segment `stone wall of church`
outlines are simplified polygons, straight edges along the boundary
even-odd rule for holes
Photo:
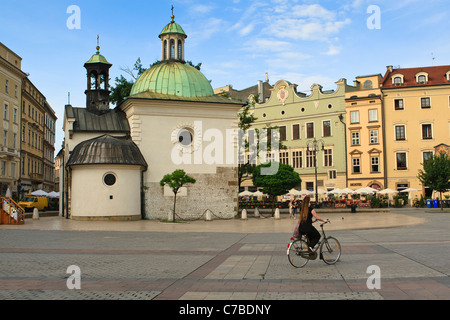
[[[215,174],[187,174],[196,179],[196,183],[188,186],[177,194],[176,211],[176,220],[206,219],[205,213],[207,209],[211,210],[213,219],[227,218],[225,219],[233,218],[237,213],[238,190],[237,177],[237,169],[229,167],[218,167]],[[145,204],[146,218],[151,219],[167,220],[173,209],[173,192],[166,187],[166,190],[157,183],[145,183]]]

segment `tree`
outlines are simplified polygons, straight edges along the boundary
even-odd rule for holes
[[[238,166],[238,185],[240,189],[242,182],[250,178],[252,172],[255,166],[254,164],[250,163],[252,161],[247,160],[245,153],[249,151],[249,145],[248,140],[245,140],[244,150],[239,150],[240,154],[244,157],[244,161],[239,161]],[[241,132],[245,135],[248,130],[253,122],[257,120],[257,119],[254,115],[250,113],[249,108],[250,110],[251,105],[246,105],[238,115],[239,117],[239,129],[243,131]]]
[[[254,168],[252,176],[253,182],[255,186],[263,188],[262,192],[267,194],[273,198],[273,199],[277,196],[283,195],[288,193],[290,189],[297,187],[301,184],[301,179],[298,173],[294,171],[293,167],[289,165],[280,163],[272,163],[264,163],[259,165]],[[271,175],[263,175],[260,169],[269,167],[272,165],[278,165],[278,169],[276,173]],[[272,213],[273,211],[273,205],[272,207]]]
[[[255,167],[260,149],[260,141],[266,139],[267,143],[264,151],[270,152],[272,148],[271,137],[271,130],[278,129],[280,127],[272,127],[268,126],[263,130],[256,128],[254,130],[253,141],[249,142],[249,137],[246,137],[247,133],[257,118],[250,112],[251,104],[244,106],[239,114],[239,123],[238,125],[244,140],[243,146],[238,146],[244,148],[239,150],[240,160],[238,164],[238,185],[240,189],[242,183],[246,180],[250,180],[253,171]],[[278,148],[280,151],[288,148],[283,144],[279,138],[275,137],[273,144],[278,144]],[[249,157],[246,156],[248,152]]]
[[[194,184],[196,181],[195,179],[187,175],[185,171],[181,169],[176,170],[170,174],[166,174],[162,179],[159,184],[162,186],[168,185],[172,190],[174,194],[174,202],[172,216],[172,221],[175,221],[175,216],[176,202],[177,194],[180,188],[185,185],[190,183]]]
[[[419,170],[418,177],[422,184],[440,193],[441,210],[443,210],[442,198],[442,194],[450,190],[450,159],[447,153],[442,153],[438,156],[434,155],[428,160],[422,164],[423,168]]]
[[[123,75],[115,78],[115,87],[111,88],[110,100],[113,104],[117,105],[121,103],[125,98],[129,97],[133,85],[138,78],[147,70],[155,65],[156,65],[162,62],[158,59],[147,68],[143,67],[140,57],[135,62],[133,69],[128,68],[130,67],[122,68],[120,69],[131,76],[132,80],[127,80]],[[186,65],[187,64],[199,70],[200,70],[202,63],[195,65],[190,61],[186,61]]]

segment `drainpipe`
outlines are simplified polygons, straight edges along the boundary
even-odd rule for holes
[[[65,173],[64,175],[65,169],[64,152],[65,152],[63,148],[63,152],[61,152],[63,169],[62,171],[60,167],[60,175],[62,176],[60,179],[61,191],[60,195],[61,211],[61,216],[64,217],[65,203],[65,192],[64,194],[65,188],[64,184],[65,182]]]
[[[144,182],[144,174],[147,170],[146,166],[144,170],[141,170],[141,184],[140,188],[141,192],[140,198],[141,204],[141,219],[144,220],[145,218],[145,199]]]
[[[346,124],[347,123],[343,122],[343,116],[342,114],[338,114],[340,115],[338,116],[340,121],[344,126],[344,130],[345,144],[345,165],[346,183],[346,187],[348,187],[348,171],[347,154],[347,137]]]
[[[68,189],[69,180],[70,174],[69,176],[69,171],[70,169],[66,166],[65,165],[66,175],[66,191],[65,195],[66,203],[66,219],[69,219],[68,206],[68,195],[69,187]]]

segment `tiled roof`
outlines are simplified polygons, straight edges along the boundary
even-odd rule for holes
[[[450,83],[446,77],[446,73],[450,71],[450,65],[445,65],[443,66],[422,67],[414,68],[392,68],[392,72],[389,67],[381,82],[383,89],[395,88],[404,87],[414,87],[436,85],[450,85]],[[428,83],[417,83],[415,75],[421,72],[426,72],[428,75]],[[397,74],[402,74],[404,81],[402,85],[400,86],[393,85],[391,77]]]
[[[65,110],[67,118],[75,118],[73,129],[74,132],[122,132],[129,133],[130,129],[128,121],[124,112],[117,109],[112,109],[103,114],[99,115],[90,112],[85,108],[76,108],[66,104]]]
[[[138,165],[146,168],[147,164],[144,158],[136,144],[131,139],[114,137],[107,135],[102,135],[102,136],[81,142],[74,149],[71,154],[67,164],[69,166],[79,165],[98,164],[133,165]]]

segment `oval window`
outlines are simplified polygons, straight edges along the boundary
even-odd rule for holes
[[[109,173],[105,175],[103,181],[104,179],[104,183],[108,186],[111,186],[115,184],[116,182],[116,176],[114,174],[110,173]]]

